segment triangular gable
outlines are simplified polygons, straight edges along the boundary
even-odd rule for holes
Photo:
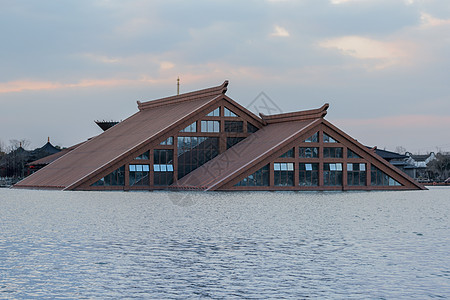
[[[239,184],[243,179],[256,172],[271,162],[284,161],[282,155],[291,149],[300,145],[308,146],[309,144],[304,141],[316,132],[325,132],[330,138],[328,143],[321,142],[320,147],[337,147],[341,146],[351,150],[359,155],[362,160],[366,161],[402,185],[388,188],[411,189],[423,189],[425,188],[380,157],[324,119],[311,120],[309,124],[302,122],[287,122],[270,124],[226,152],[207,163],[184,178],[173,188],[183,188],[196,187],[208,190],[223,190],[235,189],[234,186]],[[386,186],[366,186],[361,189],[386,189]],[[346,166],[341,164],[348,160],[343,158],[340,163],[346,172]],[[280,139],[274,140],[276,134]],[[300,189],[294,185],[293,189]],[[340,187],[345,188],[346,183]],[[248,186],[243,188],[248,190]],[[312,143],[311,145],[319,145]]]
[[[291,122],[272,124],[264,127],[241,142],[181,179],[174,188],[190,188],[200,186],[207,190],[214,190],[219,189],[235,178],[239,177],[243,173],[252,173],[267,163],[266,161],[283,153],[278,154],[280,147],[285,144],[297,139],[298,135],[308,131],[309,128],[315,125],[320,120],[308,120],[301,122]]]
[[[195,115],[208,109],[216,102],[222,100],[227,82],[215,88],[197,91],[199,95],[196,99],[195,92],[184,94],[177,96],[138,104],[140,111],[103,133],[80,146],[44,168],[21,181],[15,187],[49,188],[64,189],[75,189],[93,178],[108,174],[119,167],[121,161],[138,156],[142,148],[152,140],[157,139],[172,129],[195,117]]]
[[[394,166],[378,155],[376,154],[375,149],[369,149],[332,124],[328,120],[323,120],[323,125],[322,130],[340,143],[350,149],[362,158],[368,161],[373,165],[402,184],[403,186],[408,187],[414,187],[418,189],[427,189],[422,185],[420,184],[403,172]]]

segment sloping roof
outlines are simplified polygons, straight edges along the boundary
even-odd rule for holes
[[[410,155],[410,157],[414,159],[417,162],[425,162],[431,155],[432,154],[429,154],[425,155]]]
[[[396,160],[407,158],[408,156],[394,152],[375,148],[375,150],[376,154],[377,154],[383,158],[388,161],[395,159],[398,159]],[[373,149],[373,147],[365,146],[369,149]]]
[[[150,140],[162,134],[173,126],[180,124],[187,118],[198,110],[209,105],[225,93],[228,82],[226,81],[221,85],[216,87],[144,103],[137,102],[140,111],[58,159],[49,165],[19,182],[15,187],[51,188],[60,189],[72,189],[110,165],[123,158],[131,151],[138,148]]]
[[[35,149],[33,152],[37,152],[46,153],[47,155],[57,153],[61,151],[62,150],[55,147],[48,141],[45,145],[40,148]]]
[[[192,172],[181,179],[173,188],[199,188],[207,190],[215,190],[248,169],[280,149],[281,146],[296,139],[310,127],[314,126],[319,123],[330,105],[326,104],[319,109],[290,113],[280,114],[268,116],[260,114],[267,125],[258,131],[218,156]]]

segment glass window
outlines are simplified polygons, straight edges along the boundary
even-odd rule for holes
[[[362,158],[351,150],[352,149],[347,149],[347,158]]]
[[[372,165],[371,168],[371,185],[376,186],[401,186],[401,184],[376,167]]]
[[[148,160],[149,158],[149,151],[147,151],[137,157],[134,159],[139,160]]]
[[[201,121],[201,132],[220,132],[220,122],[218,121]]]
[[[292,163],[274,163],[274,185],[277,186],[293,186],[294,184],[294,164]]]
[[[323,157],[326,158],[342,158],[343,156],[343,148],[339,147],[324,147],[323,150]]]
[[[243,137],[227,137],[227,149],[229,149],[230,148],[244,139],[246,138]]]
[[[218,155],[219,153],[219,137],[178,137],[177,141],[178,157],[178,178],[181,178],[192,171]]]
[[[173,137],[170,137],[168,138],[164,141],[159,144],[161,145],[173,145]]]
[[[318,186],[319,182],[319,164],[317,163],[300,163],[299,166],[299,185],[302,186]]]
[[[235,186],[269,186],[269,165],[266,165],[254,173],[245,178],[236,184]]]
[[[247,123],[247,132],[249,133],[253,133],[257,131],[258,129],[259,128],[255,126],[250,123]]]
[[[227,132],[231,132],[242,133],[243,131],[243,121],[225,121],[224,131]]]
[[[318,132],[317,132],[310,137],[304,140],[306,141],[303,142],[307,142],[318,143]]]
[[[340,163],[324,163],[323,165],[323,169],[324,185],[327,186],[341,186],[342,184],[342,164]]]
[[[299,157],[302,158],[317,158],[318,156],[319,148],[317,147],[299,147]]]
[[[99,180],[91,186],[124,186],[125,184],[125,166],[122,166],[106,176]]]
[[[337,143],[337,141],[327,134],[325,133],[323,133],[323,142],[326,143]]]
[[[184,129],[179,132],[195,132],[197,131],[196,126],[196,122],[193,123],[185,128],[186,129]]]
[[[348,163],[347,166],[347,185],[352,186],[365,186],[366,184],[366,165],[363,163]]]
[[[155,186],[167,186],[172,184],[174,179],[174,172],[173,165],[171,164],[155,164],[154,167],[154,180],[153,182]]]
[[[220,116],[220,107],[217,108],[206,115],[209,116]]]
[[[153,163],[156,164],[173,164],[173,150],[171,149],[156,149],[152,152],[154,153],[154,158]]]
[[[294,148],[289,149],[286,153],[285,153],[280,156],[280,158],[293,158],[294,156]]]
[[[237,115],[230,110],[228,108],[224,107],[224,116],[227,117],[237,117]]]
[[[148,186],[149,184],[149,173],[150,175],[149,169],[149,165],[129,165],[129,182],[130,186]]]

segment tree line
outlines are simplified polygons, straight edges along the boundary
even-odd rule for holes
[[[0,139],[0,177],[5,177],[22,178],[27,175],[27,168],[26,164],[33,158],[30,154],[30,151],[25,150],[25,148],[28,148],[31,144],[28,140],[24,139],[18,140],[14,139],[9,141],[9,144],[5,144]]]

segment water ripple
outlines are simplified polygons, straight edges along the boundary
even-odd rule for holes
[[[265,298],[288,299],[316,298],[375,299],[450,298],[450,235],[448,189],[435,188],[426,192],[302,193],[187,193],[193,205],[181,206],[173,203],[174,194],[163,192],[144,193],[58,192],[24,191],[0,189],[0,299],[40,298],[45,299],[71,298],[82,299],[134,298],[171,299],[200,298],[223,299],[258,299]]]

